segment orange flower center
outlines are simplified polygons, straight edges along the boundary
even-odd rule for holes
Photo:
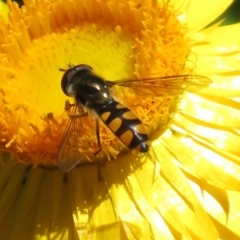
[[[60,85],[63,73],[58,68],[68,69],[68,65],[87,64],[93,67],[94,71],[105,79],[112,80],[175,75],[189,73],[189,69],[185,69],[185,63],[190,51],[188,40],[184,38],[185,30],[177,20],[176,15],[168,5],[153,1],[137,4],[133,1],[120,3],[113,0],[103,1],[93,1],[89,3],[80,0],[47,2],[30,0],[25,2],[25,6],[20,9],[15,3],[9,3],[10,15],[8,24],[1,22],[1,68],[2,84],[0,94],[0,99],[2,106],[0,115],[1,141],[0,150],[11,152],[18,161],[28,164],[56,165],[56,161],[60,143],[64,133],[69,116],[64,110],[65,102],[68,98],[63,94]],[[128,108],[141,120],[151,139],[153,133],[162,132],[172,115],[177,98],[171,97],[140,96],[131,91],[126,90],[115,93],[115,99]],[[87,161],[94,161],[94,154],[98,148],[95,123],[95,116],[90,115],[81,119],[81,125],[78,136],[78,150],[83,154]],[[100,134],[102,149],[96,158],[115,158],[124,147],[117,137],[110,131],[109,127],[100,123]]]

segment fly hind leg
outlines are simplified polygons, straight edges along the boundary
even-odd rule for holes
[[[71,103],[67,100],[65,103],[65,110],[69,112],[73,107],[73,109],[69,115],[70,118],[75,118],[84,117],[89,115],[88,112],[84,112],[82,105],[80,105],[79,104],[78,109],[76,109],[76,103]],[[94,154],[95,157],[102,149],[100,137],[100,131],[99,120],[100,119],[96,118],[96,133],[98,149]],[[77,112],[79,113],[76,113],[76,110],[79,110]],[[75,107],[75,111],[74,109]],[[79,111],[80,110],[82,111]]]
[[[96,122],[96,132],[97,142],[99,149],[94,153],[95,157],[102,149],[100,137],[100,129],[99,124],[99,120],[97,117]]]

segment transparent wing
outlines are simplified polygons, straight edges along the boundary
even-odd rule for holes
[[[71,114],[64,134],[64,135],[59,148],[57,159],[57,163],[60,170],[64,172],[70,171],[75,166],[81,161],[81,156],[78,150],[78,132],[79,134],[78,125],[79,127],[78,121],[80,121],[79,113],[80,114],[79,108],[77,105],[73,107],[72,108]]]
[[[155,77],[137,79],[133,80],[126,79],[114,81],[106,81],[110,87],[117,90],[119,86],[132,89],[136,93],[141,95],[156,96],[169,96],[169,95],[173,96],[181,94],[185,91],[194,92],[208,86],[212,81],[208,78],[204,76],[198,75],[179,75],[175,76]]]

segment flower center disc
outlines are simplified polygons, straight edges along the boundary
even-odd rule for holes
[[[23,163],[36,165],[56,165],[57,155],[62,138],[66,128],[69,117],[64,109],[67,98],[61,90],[61,80],[63,73],[58,68],[67,69],[69,65],[86,64],[90,65],[98,75],[107,80],[133,79],[147,77],[158,77],[185,74],[189,72],[185,67],[186,58],[190,53],[188,42],[184,37],[184,30],[178,21],[175,14],[169,6],[161,2],[147,1],[143,4],[136,4],[132,1],[119,4],[113,0],[105,2],[92,2],[91,6],[80,0],[79,1],[47,3],[40,0],[36,6],[34,1],[28,1],[21,10],[15,3],[9,3],[10,11],[9,25],[2,22],[2,31],[5,35],[1,41],[1,45],[3,76],[3,85],[0,93],[3,107],[1,115],[1,150],[11,152],[17,160]],[[150,137],[155,133],[162,132],[171,117],[176,105],[177,96],[139,96],[132,91],[122,90],[114,93],[114,98],[133,112],[142,122]],[[90,115],[82,118],[79,125],[78,148],[86,162],[96,159],[109,159],[116,158],[124,146],[102,122],[100,126],[100,135],[102,148],[97,157],[93,155],[98,149],[96,134],[96,116]],[[21,96],[20,100],[15,96]]]

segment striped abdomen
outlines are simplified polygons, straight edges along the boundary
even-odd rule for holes
[[[114,100],[104,106],[94,109],[100,118],[109,128],[122,142],[124,144],[128,147],[132,149],[137,149],[142,152],[148,152],[148,146],[146,142],[148,141],[148,136],[141,122],[136,115],[132,113],[129,109]]]

